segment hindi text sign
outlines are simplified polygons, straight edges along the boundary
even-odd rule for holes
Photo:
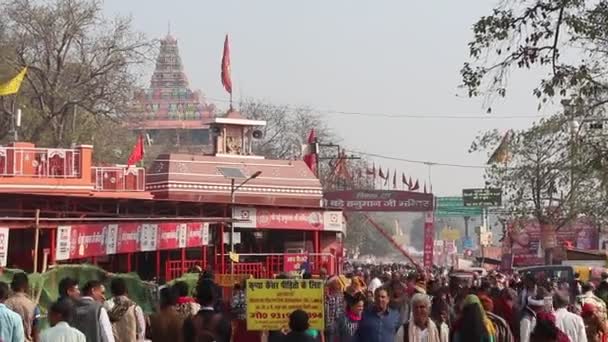
[[[325,192],[324,199],[325,206],[329,208],[342,209],[345,211],[375,211],[379,212],[386,211],[411,212],[424,212],[433,210],[433,194],[428,194],[415,192],[403,191],[371,190],[355,190],[351,191],[343,191]]]
[[[7,263],[8,250],[9,242],[9,228],[7,227],[1,227],[0,230],[0,267],[6,267]]]
[[[463,203],[465,207],[496,207],[501,205],[502,199],[502,190],[494,188],[479,188],[477,189],[463,189]]]
[[[324,286],[322,280],[300,279],[247,279],[246,287],[247,330],[253,331],[274,330],[280,330],[288,326],[289,316],[295,309],[301,309],[308,312],[310,327],[317,330],[324,330]]]
[[[308,254],[296,253],[285,253],[284,256],[284,272],[289,273],[299,273],[301,269],[303,263],[307,262],[308,258]]]

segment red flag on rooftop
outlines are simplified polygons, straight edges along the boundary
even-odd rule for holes
[[[305,150],[303,154],[303,159],[306,164],[312,172],[316,174],[317,165],[317,156],[316,152],[314,148],[312,148],[316,142],[316,133],[313,127],[310,132],[307,141],[307,145],[305,145]]]
[[[230,53],[229,41],[229,37],[227,33],[226,35],[224,45],[222,60],[221,69],[221,78],[222,84],[225,90],[232,96],[231,68]]]
[[[144,156],[144,138],[142,134],[140,134],[137,139],[136,143],[128,159],[127,163],[127,167],[136,164],[142,160]]]

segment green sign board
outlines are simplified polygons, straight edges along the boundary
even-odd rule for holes
[[[482,209],[479,207],[464,207],[464,201],[462,197],[436,197],[435,216],[438,217],[458,217],[471,216],[469,217],[480,216],[482,213]]]
[[[501,205],[502,197],[502,190],[494,188],[479,188],[475,189],[462,189],[464,205],[468,207],[495,207]]]

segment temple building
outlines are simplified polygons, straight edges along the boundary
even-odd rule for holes
[[[201,91],[193,91],[190,87],[179,52],[177,40],[169,34],[160,41],[160,49],[149,88],[138,91],[135,95],[132,111],[129,116],[128,125],[133,130],[144,133],[150,139],[149,143],[165,145],[168,150],[193,152],[204,151],[210,145],[208,120],[214,117],[215,106],[207,102]]]

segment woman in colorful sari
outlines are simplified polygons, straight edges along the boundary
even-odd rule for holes
[[[475,295],[469,295],[463,300],[460,316],[453,329],[453,335],[452,342],[496,342],[496,331],[494,325],[487,316],[479,298]]]

